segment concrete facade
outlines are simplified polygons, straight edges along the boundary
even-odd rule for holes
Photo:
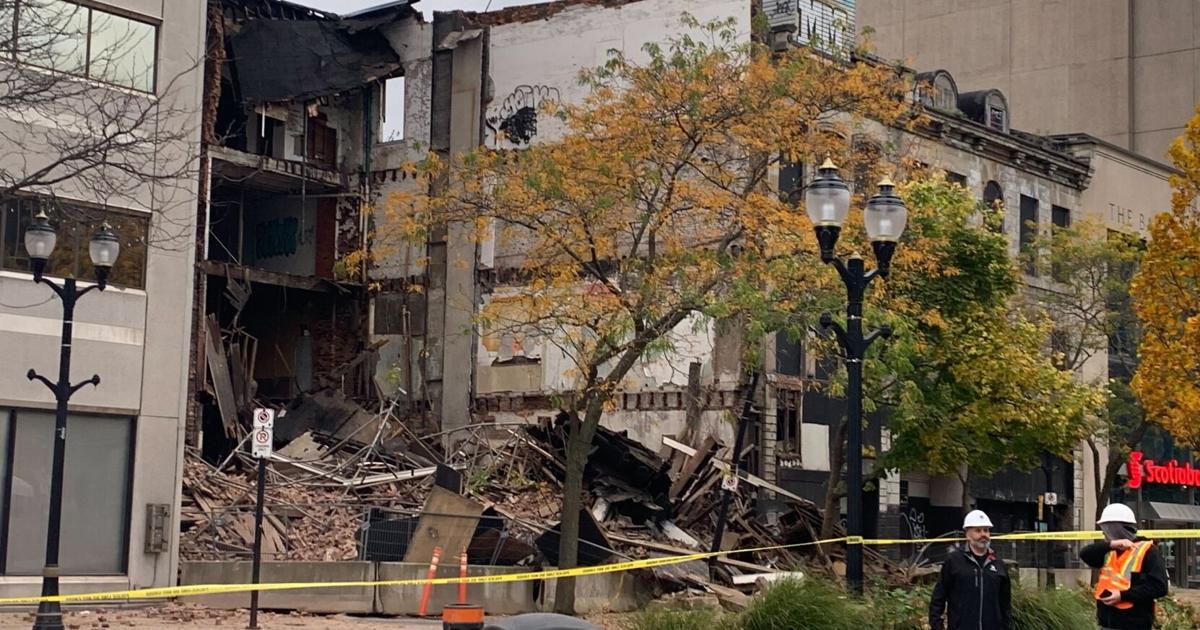
[[[263,591],[260,595],[260,604],[263,609],[297,610],[315,613],[337,613],[415,616],[419,613],[422,585],[393,586],[384,584],[369,584],[343,587],[296,590]],[[262,582],[326,583],[331,582],[379,582],[426,579],[428,565],[411,563],[369,562],[263,562]],[[624,572],[579,576],[576,583],[576,611],[580,614],[629,611],[638,609],[650,599],[651,588],[639,572]],[[488,615],[511,615],[552,610],[555,581],[525,580],[468,585],[468,601],[483,606]],[[249,583],[251,565],[247,562],[184,562],[181,568],[180,585]],[[232,609],[247,607],[249,596],[248,592],[190,597],[185,599],[210,607]],[[437,616],[445,605],[457,602],[458,585],[446,584],[432,586],[427,612]],[[505,575],[534,571],[528,567],[473,566],[468,567],[468,576]],[[458,565],[438,567],[437,578],[458,577]]]
[[[63,593],[172,585],[177,571],[178,517],[186,394],[193,252],[192,222],[195,215],[197,187],[192,177],[141,186],[136,193],[120,200],[97,197],[88,187],[70,179],[50,188],[23,191],[119,211],[149,221],[150,243],[145,252],[143,288],[112,287],[83,297],[77,307],[72,364],[73,382],[98,374],[102,384],[80,390],[72,399],[68,429],[63,540]],[[0,577],[0,596],[27,595],[39,592],[49,476],[41,479],[42,465],[27,458],[50,458],[49,440],[28,442],[21,436],[52,432],[54,400],[45,387],[24,377],[30,367],[53,379],[57,373],[62,311],[48,288],[32,283],[30,274],[0,271],[0,352],[5,358],[0,376],[0,420],[5,424],[5,459],[17,459],[14,476],[3,481],[14,502],[3,516],[32,529],[7,528],[5,576]],[[87,5],[156,26],[158,46],[155,55],[158,86],[159,112],[175,112],[153,118],[152,125],[184,131],[188,141],[179,146],[159,146],[150,168],[173,173],[198,153],[205,9],[203,0],[108,0]],[[150,505],[166,506],[167,518],[162,524],[165,545],[155,552],[147,550],[147,513]],[[97,540],[82,514],[71,514],[97,497],[105,505],[104,539]],[[9,173],[37,163],[39,156],[5,151],[0,160]],[[26,122],[21,111],[0,111],[2,133]],[[95,561],[73,560],[87,548],[97,548]],[[24,448],[34,443],[46,445],[44,456]],[[87,118],[89,106],[81,101],[78,116]],[[70,241],[60,231],[59,248]],[[108,519],[119,519],[109,533]]]
[[[1018,128],[1041,134],[1085,132],[1153,159],[1162,160],[1171,140],[1181,133],[1200,99],[1200,6],[1190,0],[974,0],[861,0],[857,5],[858,30],[873,29],[872,41],[880,55],[924,68],[946,68],[966,90],[996,87],[1009,96],[1014,113],[1013,122]]]

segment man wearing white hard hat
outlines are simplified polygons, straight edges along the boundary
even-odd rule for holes
[[[1087,545],[1080,552],[1081,561],[1101,571],[1095,590],[1098,624],[1105,630],[1152,630],[1155,616],[1155,600],[1168,594],[1168,579],[1165,565],[1153,542],[1137,536],[1137,521],[1133,512],[1126,504],[1114,503],[1106,506],[1098,522],[1106,540]]]
[[[979,509],[966,514],[963,525],[967,543],[963,548],[951,551],[943,564],[930,602],[929,623],[931,630],[1011,630],[1011,582],[1004,564],[990,548],[990,535],[992,524],[988,516]]]

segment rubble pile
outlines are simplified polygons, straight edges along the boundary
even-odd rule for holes
[[[481,425],[467,428],[450,453],[443,454],[441,434],[417,438],[389,406],[371,414],[335,396],[305,398],[276,421],[277,450],[270,459],[263,541],[264,558],[295,560],[372,560],[429,562],[434,539],[451,555],[466,549],[471,563],[540,566],[557,563],[559,513],[566,467],[567,415],[525,426]],[[727,488],[729,505],[721,543],[722,549],[760,549],[723,557],[713,572],[702,562],[653,569],[666,590],[702,590],[734,604],[741,594],[716,582],[753,588],[757,581],[801,568],[836,571],[844,551],[836,546],[779,549],[780,545],[817,541],[821,514],[814,504],[750,474],[730,472],[731,448],[709,437],[695,447],[664,437],[662,451],[656,452],[623,434],[600,427],[584,475],[586,494],[581,520],[580,563],[585,565],[710,550]],[[182,557],[190,560],[247,557],[253,544],[254,461],[239,450],[217,466],[189,454],[184,480]],[[770,526],[757,514],[755,500],[766,496],[788,507]],[[887,565],[879,555],[869,554],[876,565]]]

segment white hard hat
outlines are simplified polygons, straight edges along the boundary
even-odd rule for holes
[[[974,527],[986,527],[991,528],[993,525],[988,516],[981,510],[974,510],[967,514],[963,523],[963,529]]]
[[[1135,525],[1137,524],[1136,516],[1131,508],[1124,504],[1118,503],[1113,503],[1105,507],[1097,524],[1112,523],[1123,523]]]

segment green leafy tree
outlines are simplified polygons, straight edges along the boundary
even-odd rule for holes
[[[877,305],[888,310],[878,316],[891,322],[898,335],[870,365],[877,404],[888,405],[893,447],[883,457],[882,468],[919,469],[935,475],[956,475],[963,483],[963,507],[969,506],[970,478],[995,474],[1008,465],[1027,470],[1039,464],[1044,453],[1066,456],[1087,433],[1087,417],[1103,403],[1101,393],[1077,382],[1070,370],[1058,366],[1046,349],[1052,328],[1047,318],[1031,319],[1020,307],[1015,262],[1008,256],[1006,240],[976,220],[992,221],[991,210],[974,201],[965,189],[936,180],[908,184],[903,190],[913,215],[910,241],[917,244],[910,256],[901,260]]]

